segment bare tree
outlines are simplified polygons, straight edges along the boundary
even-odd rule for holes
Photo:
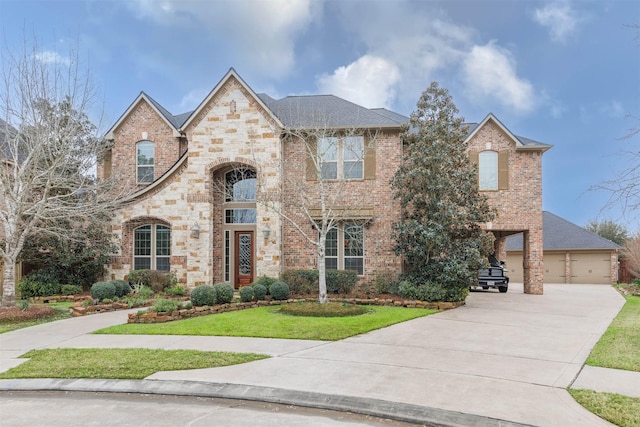
[[[622,253],[627,264],[628,269],[637,277],[640,277],[640,233],[636,233],[635,235],[627,239],[626,239]]]
[[[315,248],[319,278],[319,303],[328,302],[326,278],[326,259],[327,237],[340,226],[349,237],[349,249],[354,252],[363,252],[361,236],[352,231],[361,226],[369,219],[361,213],[368,194],[354,189],[350,181],[363,179],[365,172],[365,159],[373,150],[378,134],[376,130],[350,129],[338,129],[327,127],[316,127],[301,129],[288,128],[282,131],[282,140],[296,155],[279,160],[275,160],[267,164],[256,155],[256,146],[252,143],[255,163],[263,170],[278,171],[279,183],[268,182],[259,178],[256,202],[274,212],[286,223],[293,227],[306,242]],[[222,179],[214,183],[214,191],[227,195],[230,190]],[[238,165],[233,169],[239,177],[255,173],[242,165]]]
[[[0,167],[0,188],[2,195],[0,202],[0,255],[4,266],[3,279],[2,307],[15,306],[15,265],[28,238],[49,235],[69,239],[69,224],[90,222],[91,218],[105,218],[118,206],[124,195],[113,181],[98,182],[94,177],[97,160],[106,147],[95,125],[87,118],[96,100],[90,76],[80,65],[76,52],[65,58],[41,52],[37,43],[25,42],[23,51],[16,55],[6,49],[2,52],[0,103],[2,163]]]

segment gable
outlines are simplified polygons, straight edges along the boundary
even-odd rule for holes
[[[173,137],[180,137],[181,134],[172,121],[170,117],[170,113],[154,100],[143,92],[141,92],[138,96],[110,129],[106,132],[106,139],[113,140],[115,136],[115,132],[130,118],[130,116],[140,109],[141,105],[146,104],[160,120],[164,122],[170,129]]]

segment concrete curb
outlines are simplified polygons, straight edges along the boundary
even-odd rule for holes
[[[130,380],[22,379],[0,380],[0,392],[35,391],[99,392],[108,393],[125,393],[216,398],[255,401],[345,412],[379,417],[398,421],[442,427],[531,427],[528,425],[482,416],[403,403],[357,397],[331,395],[319,393],[288,390],[268,387],[184,381]]]

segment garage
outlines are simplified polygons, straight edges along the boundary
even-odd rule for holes
[[[543,220],[544,283],[603,284],[617,283],[618,253],[620,246],[602,237],[551,213],[543,211]],[[522,234],[507,237],[507,265],[511,282],[523,282]]]

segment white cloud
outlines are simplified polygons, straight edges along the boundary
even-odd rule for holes
[[[318,86],[323,93],[333,94],[368,108],[383,107],[389,108],[395,97],[395,87],[401,77],[398,67],[392,63],[382,58],[369,55],[365,55],[349,65],[337,68],[331,75],[323,74],[318,78]]]
[[[491,42],[483,46],[474,46],[466,57],[463,66],[463,73],[468,92],[475,102],[480,103],[488,99],[496,101],[521,113],[532,111],[536,104],[536,96],[533,86],[528,80],[519,78],[516,72],[516,64],[509,51],[498,46]]]
[[[70,59],[61,55],[54,51],[44,51],[35,54],[35,59],[41,62],[49,64],[55,64],[70,65]]]
[[[295,39],[298,34],[304,32],[317,14],[321,13],[321,7],[309,0],[258,0],[211,2],[199,0],[139,0],[131,5],[140,19],[150,19],[163,25],[187,28],[196,31],[204,30],[209,36],[201,41],[204,55],[215,55],[215,45],[226,45],[239,59],[246,60],[250,66],[259,67],[264,75],[277,78],[282,78],[291,72],[295,65]],[[206,51],[206,46],[210,46],[211,51]]]
[[[550,3],[539,9],[535,10],[533,18],[539,24],[548,28],[552,40],[560,43],[564,43],[577,32],[578,24],[581,20],[576,11],[571,8],[569,4],[565,2],[559,3]]]

